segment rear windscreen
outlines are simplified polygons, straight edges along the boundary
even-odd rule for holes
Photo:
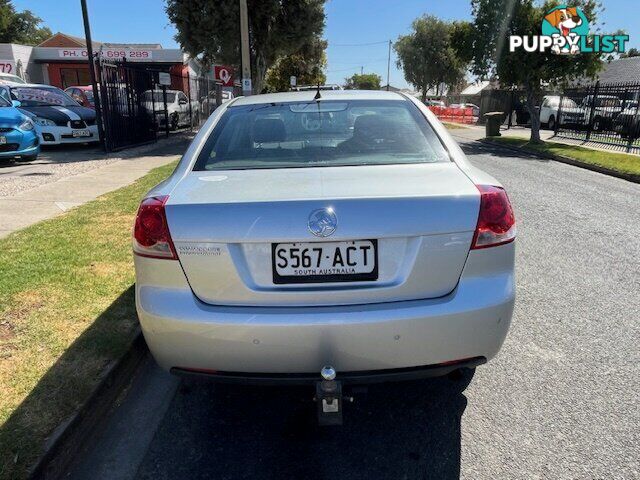
[[[198,158],[194,170],[248,169],[354,165],[365,165],[413,163],[428,163],[450,161],[447,152],[423,115],[413,103],[405,100],[391,101],[354,100],[350,101],[323,101],[307,103],[293,103],[261,104],[230,107],[222,116],[214,128]]]

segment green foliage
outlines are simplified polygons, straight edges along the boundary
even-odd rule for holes
[[[502,87],[524,87],[527,94],[527,106],[532,118],[531,140],[539,143],[539,111],[535,107],[540,103],[543,87],[564,86],[571,80],[583,77],[594,77],[602,65],[601,55],[597,53],[588,53],[573,55],[557,55],[548,50],[544,53],[538,52],[527,52],[521,48],[513,52],[509,52],[509,39],[510,35],[532,36],[541,34],[541,26],[545,13],[561,2],[548,0],[541,4],[533,0],[472,0],[473,24],[473,73],[483,77],[497,76]],[[598,4],[593,0],[577,0],[571,4],[582,9],[592,25],[596,23]]]
[[[640,56],[640,50],[639,50],[636,48],[631,48],[626,52],[620,55],[620,58],[626,58]]]
[[[472,23],[465,21],[455,21],[451,23],[450,30],[450,43],[460,61],[467,67],[472,62],[473,58],[474,27]]]
[[[327,45],[326,41],[317,38],[305,45],[295,53],[280,58],[276,62],[267,72],[265,80],[266,90],[269,92],[275,92],[288,91],[290,88],[290,77],[295,76],[297,80],[297,85],[309,85],[324,84],[326,81],[326,76],[323,71],[327,62],[325,52]]]
[[[31,11],[27,10],[17,13],[10,0],[0,0],[0,43],[15,43],[29,45],[37,45],[53,35],[49,28],[40,26],[43,20],[34,15]]]
[[[254,91],[262,91],[265,75],[268,69],[281,57],[293,54],[322,35],[325,19],[324,0],[247,0],[248,10],[251,66]],[[219,63],[234,66],[239,71],[240,48],[239,23],[239,0],[167,0],[167,13],[170,20],[177,27],[176,39],[187,52],[194,56],[199,56],[207,64]]]
[[[426,15],[415,20],[412,25],[412,31],[409,35],[400,36],[393,46],[398,56],[397,67],[403,69],[406,80],[418,88],[422,93],[423,102],[426,97],[427,91],[431,88],[437,88],[442,84],[452,87],[460,83],[465,77],[465,63],[454,48],[453,43],[454,38],[468,42],[465,37],[469,35],[470,26],[464,22],[450,23],[441,20],[433,16]]]
[[[345,88],[348,89],[371,90],[380,90],[382,78],[378,75],[373,73],[366,73],[364,74],[355,74],[351,77],[345,79]]]
[[[503,137],[491,137],[492,142],[504,143],[513,146],[519,147],[525,150],[533,150],[540,153],[557,155],[569,158],[575,161],[587,164],[606,168],[613,171],[626,174],[640,175],[640,156],[608,151],[598,150],[555,142],[534,143],[534,144],[529,143],[526,138],[502,136]]]

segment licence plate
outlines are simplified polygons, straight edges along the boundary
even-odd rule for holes
[[[273,280],[274,284],[309,283],[342,282],[375,281],[378,277],[378,267],[377,240],[364,240],[337,242],[287,243],[272,244],[272,258]]]
[[[91,134],[89,130],[73,130],[72,135],[74,137],[89,137]]]
[[[2,136],[0,136],[0,144],[6,144],[7,142],[6,137]]]

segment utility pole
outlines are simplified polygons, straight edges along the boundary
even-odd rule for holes
[[[247,96],[252,94],[251,71],[249,49],[249,38],[248,17],[247,0],[239,0],[240,10],[240,23],[241,45],[242,78],[242,91],[243,95]]]
[[[106,140],[104,136],[104,130],[102,121],[102,117],[100,97],[96,78],[94,58],[90,28],[86,0],[80,0],[84,24],[85,36],[90,77],[92,85],[98,130],[99,140],[105,150],[107,150]]]
[[[386,90],[389,91],[390,73],[390,64],[391,48],[392,42],[393,41],[389,40],[388,49],[388,56],[387,75],[387,86]]]

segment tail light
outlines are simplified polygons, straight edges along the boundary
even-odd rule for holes
[[[165,204],[169,197],[167,196],[149,197],[142,201],[138,210],[135,223],[133,237],[133,249],[135,254],[146,257],[165,259],[177,259],[174,246],[171,238],[165,212]]]
[[[500,187],[487,185],[476,185],[481,195],[480,208],[477,225],[472,244],[472,249],[480,249],[505,244],[514,240],[516,235],[515,217],[510,202],[504,189]]]

